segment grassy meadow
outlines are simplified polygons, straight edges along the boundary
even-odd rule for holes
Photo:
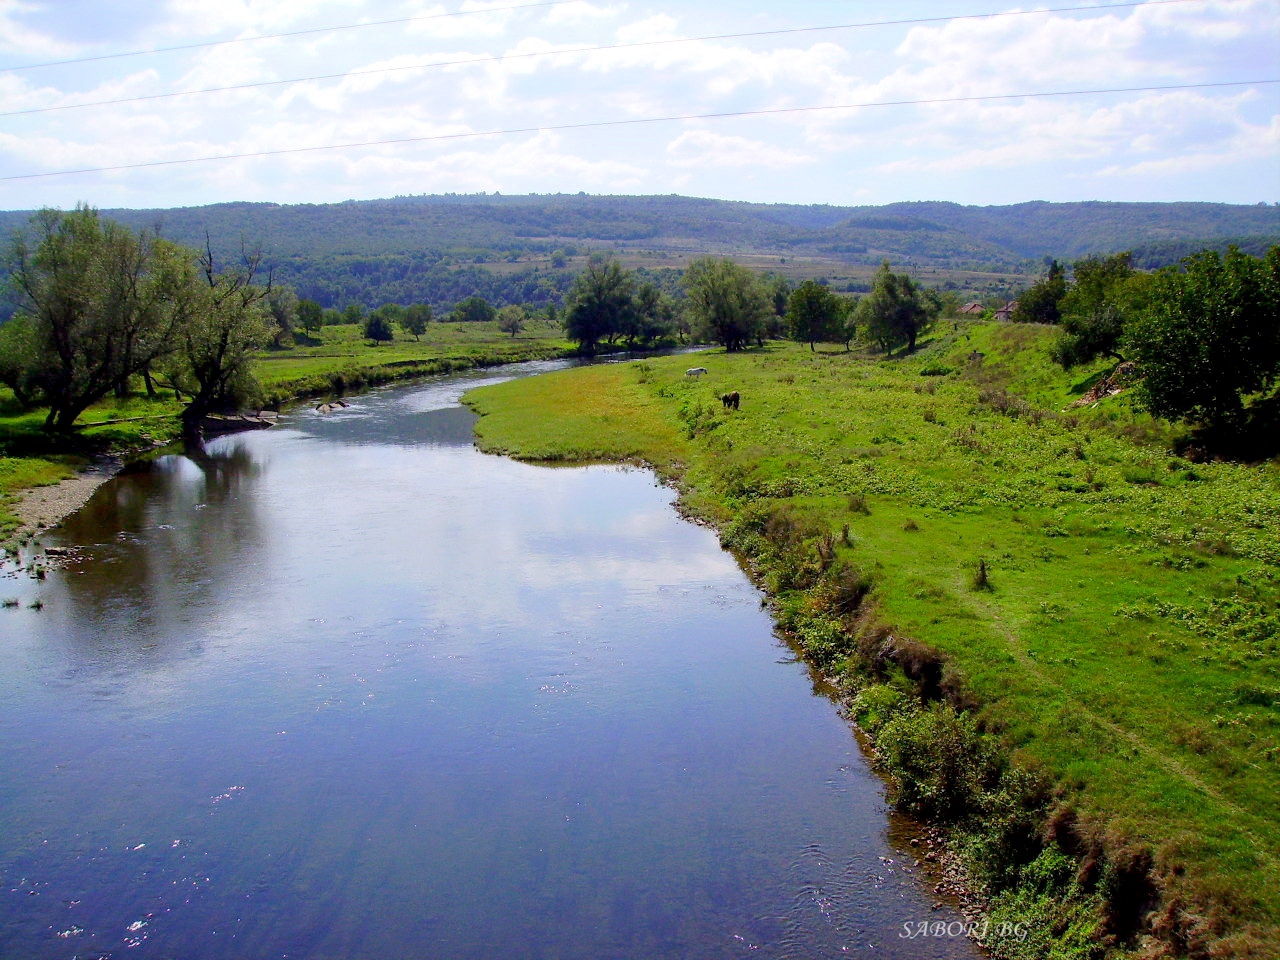
[[[935,782],[948,756],[917,763],[920,782],[902,787],[918,813],[947,812],[941,795],[964,793],[963,815],[950,810],[972,869],[1014,919],[1030,917],[1040,936],[998,955],[1083,957],[1138,951],[1152,934],[1173,954],[1280,957],[1280,466],[1187,461],[1170,453],[1173,430],[1134,410],[1127,395],[1075,406],[1104,367],[1063,374],[1047,358],[1047,328],[947,322],[913,357],[888,359],[785,343],[741,354],[700,353],[708,377],[686,378],[689,356],[603,365],[495,385],[470,393],[483,448],[535,460],[627,459],[649,463],[681,489],[684,508],[713,522],[773,597],[780,622],[817,665],[844,685],[853,712],[897,760],[894,778],[912,764],[886,742],[913,723],[975,723],[983,743],[998,745],[999,762],[975,747],[948,783]],[[948,720],[920,705],[919,695],[961,708]],[[741,410],[726,411],[717,394],[740,390]],[[1034,782],[1008,804],[1008,784]]]
[[[298,397],[340,393],[389,380],[511,362],[558,357],[569,352],[573,345],[563,338],[561,327],[534,319],[515,337],[500,331],[496,322],[473,323],[433,322],[417,341],[397,328],[394,341],[375,346],[363,337],[358,324],[324,326],[315,337],[298,333],[296,345],[260,352],[255,369],[269,406]]]

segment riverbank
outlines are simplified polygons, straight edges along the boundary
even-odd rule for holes
[[[53,526],[82,506],[96,488],[120,470],[124,460],[179,438],[181,404],[170,397],[108,398],[87,410],[73,438],[51,436],[42,429],[44,410],[23,410],[8,391],[0,387],[0,542],[24,537]],[[557,359],[572,355],[572,346],[557,329],[544,323],[516,338],[499,331],[496,323],[436,323],[418,340],[403,339],[378,347],[364,340],[357,325],[328,326],[317,336],[303,336],[296,346],[261,351],[254,368],[261,382],[264,407],[277,408],[308,398],[330,398],[388,383],[531,360]]]
[[[997,923],[1023,923],[1028,936],[992,947],[998,956],[1102,957],[1133,954],[1273,957],[1280,942],[1280,801],[1277,797],[1277,553],[1271,532],[1280,520],[1280,476],[1275,467],[1189,462],[1168,454],[1169,431],[1133,410],[1124,394],[1076,407],[1102,370],[1066,376],[1047,360],[1047,331],[1025,327],[962,324],[909,358],[889,360],[782,345],[741,355],[708,354],[706,379],[690,382],[678,361],[657,360],[582,370],[487,388],[470,395],[483,448],[536,460],[620,459],[647,463],[680,488],[683,508],[712,522],[769,592],[779,620],[821,670],[840,684],[857,722],[872,735],[902,807],[945,827]],[[726,410],[716,396],[738,389],[742,410]]]
[[[13,495],[6,506],[8,511],[16,519],[16,525],[8,534],[10,539],[20,540],[55,526],[85,505],[97,489],[117,474],[125,464],[120,457],[100,457],[71,475],[50,484],[23,489]]]

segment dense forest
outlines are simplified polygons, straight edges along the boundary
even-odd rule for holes
[[[236,203],[161,210],[103,210],[104,216],[136,229],[150,229],[179,244],[203,249],[207,239],[219,259],[237,258],[245,247],[262,250],[264,269],[305,298],[336,309],[354,303],[370,309],[384,303],[428,303],[441,313],[471,294],[497,303],[560,304],[591,252],[613,252],[633,267],[644,267],[657,287],[668,287],[690,261],[709,254],[748,257],[794,279],[829,278],[838,289],[866,291],[873,271],[884,260],[919,271],[925,283],[978,294],[1023,286],[1043,269],[1043,260],[1132,250],[1135,267],[1152,268],[1171,263],[1196,250],[1234,245],[1257,256],[1280,238],[1280,207],[1195,203],[1032,203],[995,207],[970,207],[940,202],[899,203],[880,207],[770,205],[668,196],[644,197],[569,195],[500,196],[496,195],[421,196],[323,205]],[[0,234],[7,237],[27,223],[32,211],[0,211]]]

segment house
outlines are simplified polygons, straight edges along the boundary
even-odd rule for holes
[[[985,312],[984,306],[980,303],[976,301],[972,301],[960,308],[959,315],[980,315]]]
[[[996,310],[993,317],[998,321],[1009,321],[1018,305],[1018,301],[1010,301],[1003,307]]]

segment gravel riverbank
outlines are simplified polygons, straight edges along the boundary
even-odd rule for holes
[[[20,524],[12,536],[17,539],[54,527],[65,518],[81,508],[101,485],[119,473],[124,464],[122,459],[111,457],[99,458],[74,476],[52,485],[31,488],[18,494],[9,508],[19,518]]]

